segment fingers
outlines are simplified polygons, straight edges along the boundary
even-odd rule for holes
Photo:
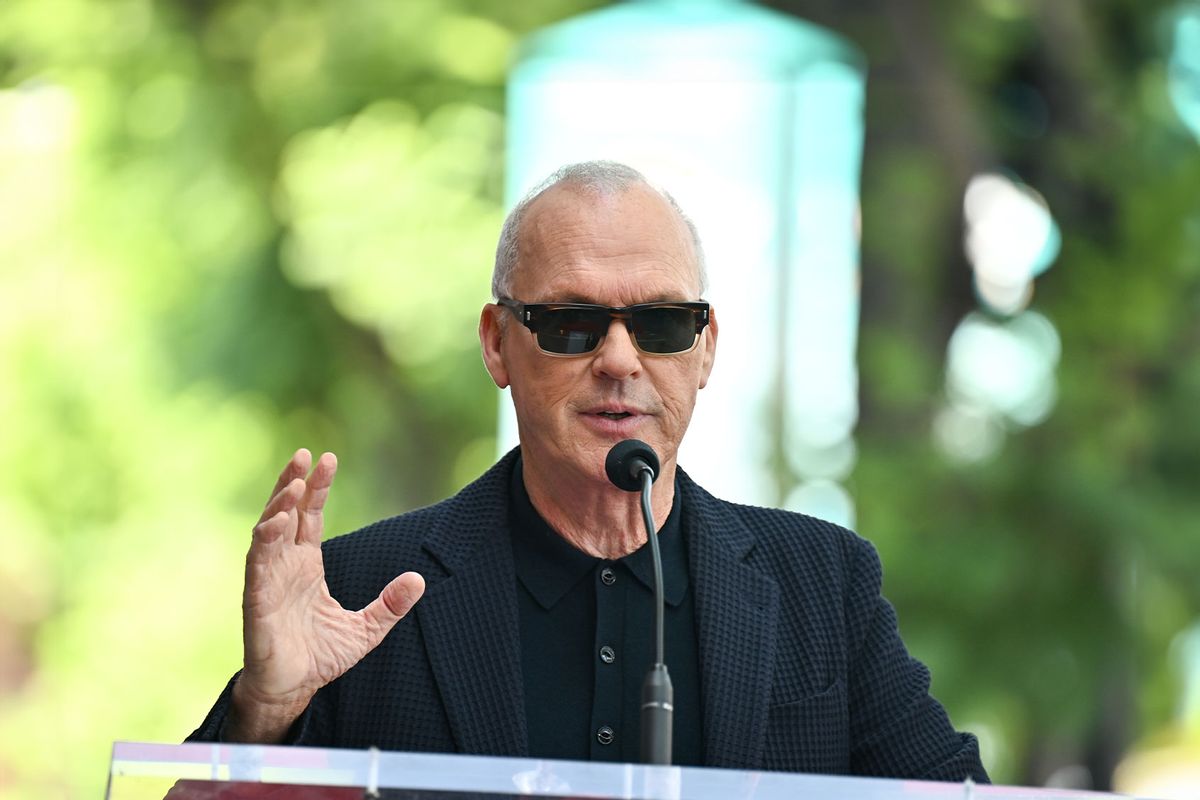
[[[288,542],[294,538],[295,522],[294,502],[291,509],[279,511],[256,525],[252,532],[252,541],[246,557],[245,578],[244,590],[248,595],[258,587],[271,563],[279,553],[281,542]],[[298,497],[301,491],[295,490],[291,493]],[[282,494],[286,493],[290,487],[286,487]]]
[[[302,477],[293,479],[275,494],[264,510],[257,525],[253,528],[252,535],[251,555],[280,540],[294,541],[297,524],[296,506],[304,494],[306,484]]]
[[[372,647],[379,643],[397,622],[407,614],[424,593],[425,583],[422,576],[414,572],[407,572],[395,578],[387,585],[376,599],[360,612],[367,624],[369,630],[375,640]]]
[[[323,527],[323,510],[337,470],[337,459],[333,453],[326,452],[322,454],[307,482],[306,491],[298,503],[299,521],[295,542],[302,543],[320,544]]]
[[[264,549],[281,540],[286,542],[320,544],[323,527],[323,511],[337,468],[337,459],[333,453],[323,453],[308,477],[308,472],[312,459],[310,451],[301,447],[293,455],[279,476],[271,497],[265,507],[253,532],[251,555],[266,556]]]
[[[268,519],[271,515],[268,510],[281,491],[297,478],[303,478],[307,475],[310,468],[312,456],[306,448],[300,448],[293,455],[280,474],[272,491],[259,521],[261,523]]]

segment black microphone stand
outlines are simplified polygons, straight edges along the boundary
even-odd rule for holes
[[[651,508],[651,488],[655,474],[648,464],[637,459],[634,469],[641,479],[641,503],[648,540],[651,548],[654,571],[655,603],[655,660],[644,680],[642,688],[641,723],[641,757],[644,764],[671,765],[673,724],[673,686],[665,663],[664,646],[664,598],[661,556]]]
[[[654,572],[655,633],[656,640],[655,659],[642,684],[640,719],[640,753],[643,764],[670,765],[672,757],[673,689],[665,663],[664,648],[664,595],[661,554],[654,523],[651,500],[653,483],[657,477],[660,465],[657,455],[649,445],[636,439],[628,439],[613,445],[606,458],[605,469],[611,482],[620,489],[632,492],[641,490],[641,505],[648,541],[650,545]]]

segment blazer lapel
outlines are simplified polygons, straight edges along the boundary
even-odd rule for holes
[[[754,534],[719,502],[683,476],[682,480],[684,521],[687,526],[690,567],[694,582],[702,680],[705,765],[749,770],[760,766],[765,738],[776,641],[775,634],[780,594],[776,583],[743,562],[754,546]]]
[[[448,576],[431,584],[415,608],[430,662],[457,746],[462,753],[519,756],[527,754],[527,738],[521,669],[518,614],[508,515],[508,481],[515,454],[511,454],[454,499],[442,523],[427,536],[425,546],[447,570]]]

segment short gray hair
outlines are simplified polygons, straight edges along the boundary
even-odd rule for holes
[[[519,260],[519,238],[521,225],[530,205],[546,191],[560,185],[567,185],[597,194],[608,195],[626,191],[636,186],[646,186],[665,199],[684,224],[690,236],[696,256],[696,267],[701,295],[707,289],[707,280],[705,260],[699,235],[695,225],[669,193],[649,182],[642,173],[626,165],[616,162],[600,160],[576,163],[562,167],[536,186],[517,203],[505,219],[497,245],[492,282],[492,294],[495,299],[510,297],[514,272]]]

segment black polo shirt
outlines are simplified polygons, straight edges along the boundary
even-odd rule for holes
[[[530,757],[631,762],[640,761],[640,696],[643,679],[654,658],[653,565],[649,543],[624,558],[611,561],[587,555],[559,536],[540,516],[529,501],[518,460],[511,485],[511,523],[516,570],[524,691]],[[674,505],[658,536],[662,553],[665,594],[665,659],[674,687],[673,764],[700,765],[703,761],[700,676],[693,593],[689,584],[687,550],[676,491]],[[629,493],[630,503],[639,503],[639,494]]]

